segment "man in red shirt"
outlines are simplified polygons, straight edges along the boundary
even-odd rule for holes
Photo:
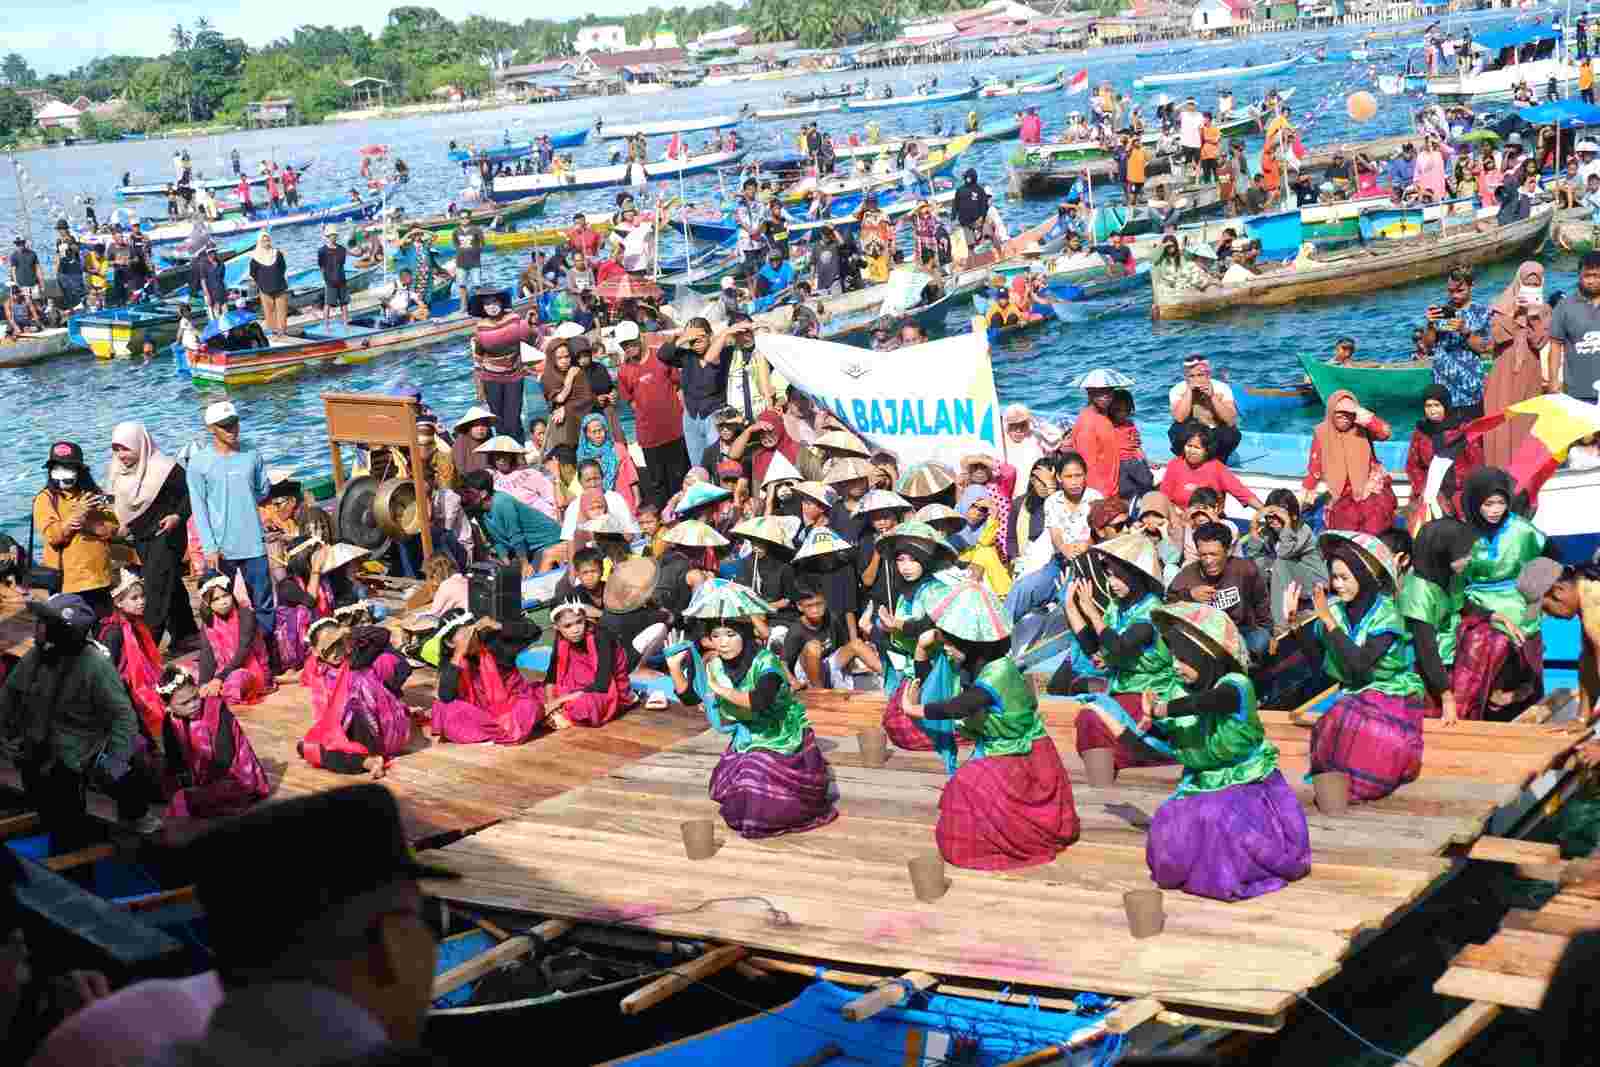
[[[246,177],[241,176],[240,181],[234,190],[243,209],[244,216],[248,219],[254,219],[254,209],[252,201],[250,183]]]
[[[587,259],[594,260],[601,244],[601,234],[589,226],[583,213],[574,216],[574,225],[567,235],[568,244],[577,251],[582,252]]]
[[[298,183],[298,176],[293,167],[286,167],[282,173],[283,190],[285,201],[288,207],[295,208],[299,206]]]
[[[638,325],[625,321],[615,326],[615,337],[623,352],[623,362],[617,373],[618,390],[634,412],[636,436],[646,464],[639,472],[639,494],[641,500],[662,507],[683,482],[691,466],[683,434],[683,407],[677,390],[678,376],[676,371],[662,363],[654,351],[645,356]]]
[[[282,193],[278,177],[275,171],[269,171],[266,180],[266,188],[269,200],[271,214],[279,214],[282,210]]]

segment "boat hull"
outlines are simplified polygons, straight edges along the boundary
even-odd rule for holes
[[[1143,89],[1161,86],[1206,81],[1234,81],[1280,73],[1297,64],[1304,58],[1304,54],[1281,61],[1253,66],[1213,68],[1208,70],[1149,76],[1135,79],[1134,89]]]
[[[603,125],[600,132],[600,138],[605,141],[626,139],[636,135],[658,136],[735,128],[740,122],[739,116],[723,114],[705,117],[700,119],[624,125]]]
[[[59,327],[32,334],[24,334],[14,339],[0,339],[0,368],[20,367],[35,364],[68,351],[71,346],[68,328]]]
[[[173,183],[152,183],[122,186],[115,190],[115,198],[120,199],[130,199],[144,197],[165,197],[168,190],[176,184],[175,178]],[[217,191],[234,189],[238,186],[241,176],[236,175],[230,178],[216,179],[204,179],[190,182],[190,187],[197,190]],[[266,174],[243,176],[252,187],[264,187],[268,179]],[[302,176],[312,164],[308,163],[294,168],[297,176]]]
[[[577,191],[637,184],[630,176],[631,166],[627,164],[580,169],[563,175],[548,174],[500,177],[495,180],[488,194],[494,200],[502,203],[554,191]],[[670,181],[738,163],[746,154],[745,148],[734,152],[720,152],[685,158],[680,161],[664,161],[644,164],[647,182]]]
[[[1325,400],[1335,392],[1342,389],[1353,391],[1365,406],[1393,409],[1401,407],[1419,408],[1423,393],[1433,382],[1432,364],[1419,362],[1398,363],[1383,365],[1368,362],[1334,365],[1303,352],[1297,356],[1318,396]]]
[[[208,226],[213,239],[221,239],[238,234],[256,232],[270,228],[283,229],[299,226],[341,221],[354,218],[371,218],[381,207],[377,199],[275,216],[262,215],[253,220],[243,218],[224,220]],[[145,233],[152,246],[187,241],[193,229],[189,222],[160,226]]]
[[[187,363],[190,377],[197,381],[226,386],[262,384],[280,379],[307,367],[364,363],[382,352],[423,346],[454,337],[475,329],[478,319],[458,313],[354,336],[308,340],[302,343],[236,353],[197,352],[188,354]]]
[[[943,104],[976,98],[980,89],[974,87],[964,90],[915,96],[899,97],[886,100],[848,100],[843,103],[843,110],[849,112],[861,112]]]
[[[1205,290],[1168,290],[1158,283],[1154,285],[1155,317],[1167,319],[1192,317],[1240,306],[1279,306],[1305,299],[1366,293],[1443,275],[1456,266],[1483,264],[1534,253],[1545,243],[1555,214],[1547,208],[1527,220],[1483,232],[1474,229],[1460,235],[1417,241],[1392,251],[1362,252],[1325,261],[1305,270],[1285,269],[1264,274],[1249,282],[1235,285],[1216,284]]]

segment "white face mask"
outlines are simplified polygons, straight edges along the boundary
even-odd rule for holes
[[[55,466],[50,468],[49,475],[51,481],[62,487],[70,487],[76,483],[79,474],[75,469],[63,466]]]
[[[1524,302],[1531,303],[1536,303],[1543,302],[1543,292],[1542,287],[1524,285],[1519,287],[1519,295]]]

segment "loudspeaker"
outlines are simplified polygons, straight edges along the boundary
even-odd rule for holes
[[[524,619],[521,603],[522,571],[520,565],[501,565],[489,563],[473,564],[468,571],[468,609],[479,618],[490,617],[503,623]]]

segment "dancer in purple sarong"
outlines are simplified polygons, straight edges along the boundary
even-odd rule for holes
[[[670,653],[668,664],[679,698],[687,704],[703,704],[712,727],[733,737],[712,775],[709,792],[729,826],[744,837],[758,838],[813,829],[836,819],[837,790],[828,764],[816,742],[803,705],[793,693],[778,657],[756,640],[751,617],[771,614],[771,607],[738,584],[712,578],[703,585],[684,614],[710,627],[710,648],[690,676],[691,648]]]
[[[1151,617],[1172,657],[1183,695],[1167,700],[1146,691],[1139,717],[1130,716],[1121,705],[1101,696],[1091,708],[1113,735],[1134,732],[1145,745],[1178,761],[1184,768],[1177,790],[1154,814],[1147,840],[1147,862],[1157,886],[1220,900],[1242,900],[1273,892],[1309,873],[1311,853],[1307,821],[1295,795],[1278,768],[1278,750],[1267,738],[1257,711],[1256,690],[1246,674],[1250,659],[1242,636],[1224,611],[1209,605],[1187,602],[1156,607]]]
[[[271,793],[271,785],[241,725],[220,697],[202,698],[195,678],[181,667],[168,666],[156,686],[167,708],[162,734],[165,757],[164,785],[170,796],[167,818],[236,816]]]

